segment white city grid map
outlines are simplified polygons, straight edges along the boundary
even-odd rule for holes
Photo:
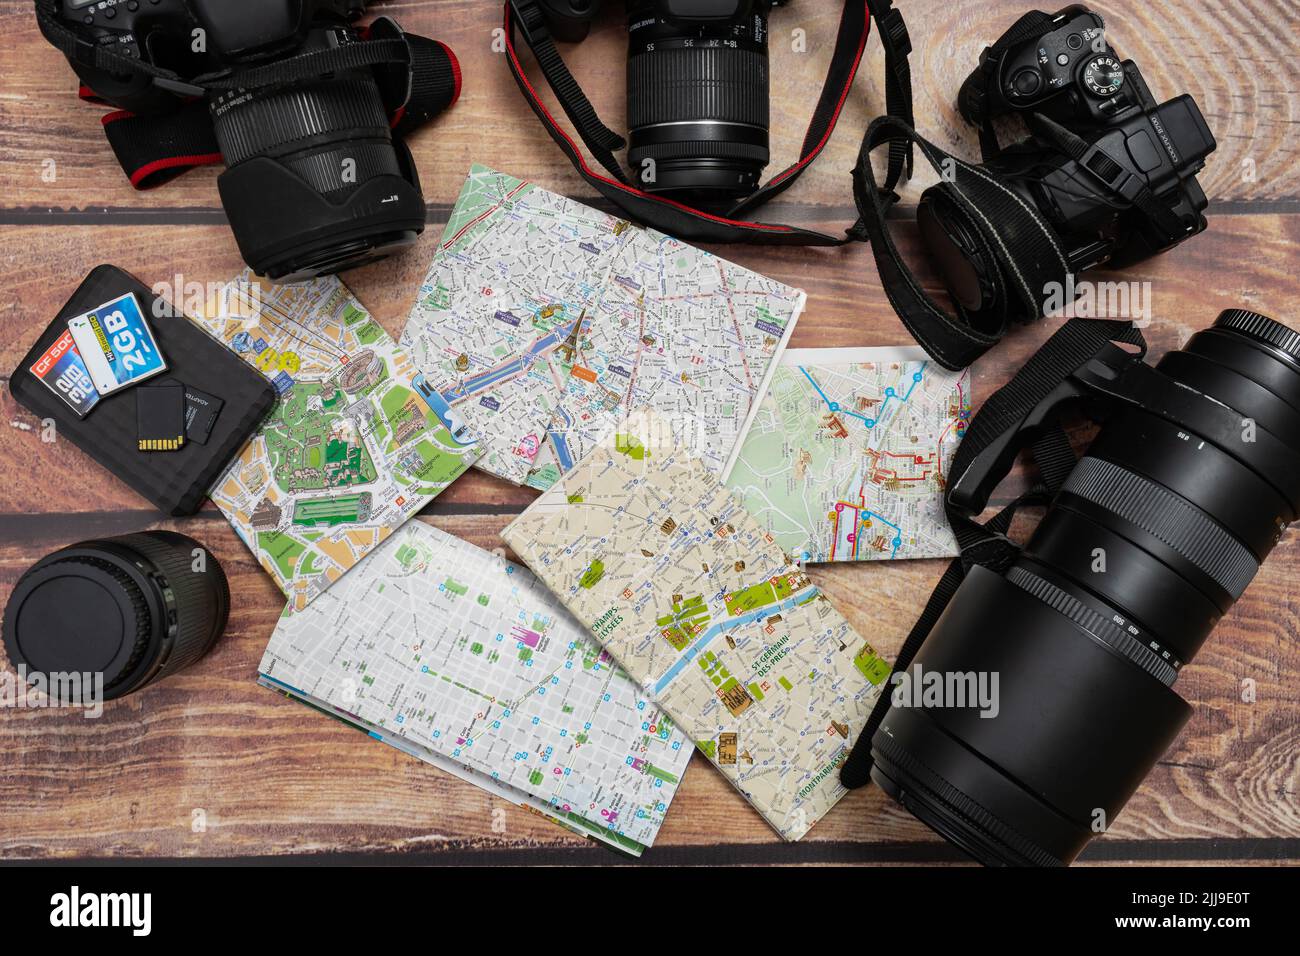
[[[652,843],[690,756],[691,745],[528,570],[416,520],[401,527],[336,585],[303,610],[282,616],[260,666],[264,680],[376,732],[378,736],[439,766],[457,763],[568,826],[636,853]]]
[[[472,167],[402,337],[423,374],[481,440],[483,453],[476,466],[513,482],[544,489],[585,456],[603,436],[634,409],[649,406],[672,422],[688,449],[719,475],[727,471],[748,422],[805,304],[804,293],[654,231],[647,230],[484,166]]]
[[[758,408],[726,483],[786,552],[806,562],[885,560],[954,556],[958,550],[943,507],[949,466],[971,415],[971,372],[950,372],[930,361],[920,348],[885,348],[788,349]]]

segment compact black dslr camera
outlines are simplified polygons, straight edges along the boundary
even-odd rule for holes
[[[980,66],[963,85],[959,102],[963,117],[982,128],[983,167],[979,167],[1023,199],[1049,224],[1073,273],[1105,263],[1124,267],[1165,251],[1206,229],[1206,197],[1195,178],[1217,144],[1193,98],[1187,94],[1158,105],[1133,61],[1121,61],[1106,41],[1102,17],[1076,4],[1055,15],[1031,12],[982,55]],[[994,274],[1000,265],[981,253],[978,222],[940,186],[923,195],[917,215],[924,239],[939,266],[950,292],[978,327],[982,316],[999,311]],[[1024,115],[1032,136],[1027,140],[1004,149],[998,145],[992,121],[1011,112]]]
[[[629,145],[628,161],[638,184],[647,192],[673,195],[702,204],[727,203],[754,193],[769,162],[770,96],[767,19],[771,9],[786,0],[627,0],[629,47],[627,94]],[[554,37],[575,42],[584,38],[601,5],[600,0],[538,0]]]
[[[294,281],[354,267],[413,243],[425,227],[425,207],[415,166],[400,135],[451,105],[459,91],[459,71],[453,55],[443,44],[404,34],[394,22],[383,17],[363,32],[352,25],[367,7],[366,0],[37,0],[36,11],[43,35],[66,55],[90,96],[123,110],[104,118],[109,141],[136,187],[155,185],[196,165],[224,160],[228,168],[218,181],[223,204],[244,258],[257,273],[279,280]]]

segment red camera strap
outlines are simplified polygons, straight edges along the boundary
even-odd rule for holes
[[[622,138],[604,125],[559,55],[537,0],[507,0],[505,7],[506,54],[511,71],[531,108],[583,178],[599,193],[635,220],[688,241],[703,242],[828,246],[852,241],[847,237],[838,237],[794,226],[741,219],[788,188],[823,151],[838,122],[860,65],[874,18],[878,24],[886,56],[886,96],[888,113],[912,123],[912,89],[907,57],[911,49],[906,24],[891,0],[846,0],[826,81],[804,140],[799,160],[723,215],[714,214],[641,190],[631,183],[614,154],[625,145]],[[554,94],[585,145],[607,174],[593,170],[575,139],[569,135],[541,99],[522,66],[515,41],[517,31],[536,58]],[[911,174],[912,155],[909,143],[891,144],[885,191],[891,193],[905,172]]]

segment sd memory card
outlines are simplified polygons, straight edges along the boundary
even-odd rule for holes
[[[176,451],[183,447],[185,440],[185,424],[186,404],[184,387],[179,382],[167,382],[155,385],[141,385],[136,388],[138,431],[138,446],[140,451]]]

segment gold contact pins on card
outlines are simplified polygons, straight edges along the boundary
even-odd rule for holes
[[[173,439],[143,439],[139,440],[139,451],[173,451],[178,450],[183,447],[185,439],[183,435]]]

